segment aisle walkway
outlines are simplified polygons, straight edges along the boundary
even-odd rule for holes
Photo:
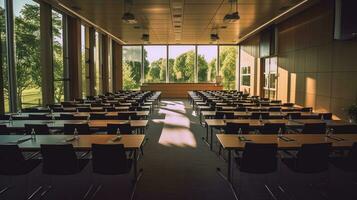
[[[196,117],[192,115],[192,109],[187,101],[162,101],[160,108],[153,116],[153,119],[147,132],[149,137],[149,141],[145,146],[145,155],[141,163],[144,168],[144,174],[138,185],[136,193],[135,199],[168,199],[172,200],[195,199],[195,200],[224,199],[231,200],[233,196],[226,183],[217,174],[215,170],[217,166],[225,167],[224,162],[217,157],[215,153],[209,151],[208,147],[202,142],[201,138],[205,133],[205,129],[200,126]]]

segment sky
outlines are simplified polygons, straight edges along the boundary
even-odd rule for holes
[[[157,60],[161,58],[165,58],[166,56],[166,46],[158,46],[155,45],[151,46],[144,46],[144,47],[147,52],[147,59],[150,63]],[[198,46],[198,52],[199,54],[204,56],[207,61],[209,62],[215,58],[217,57],[217,46],[211,45],[201,45],[203,46]],[[169,46],[169,58],[175,58],[184,53],[191,50],[195,50],[195,46],[185,45],[171,45],[173,46]]]

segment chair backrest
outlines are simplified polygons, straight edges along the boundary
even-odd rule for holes
[[[260,133],[265,134],[278,134],[279,130],[280,128],[283,134],[284,132],[285,134],[286,128],[286,127],[285,123],[265,123],[261,130],[260,129]]]
[[[246,110],[246,108],[244,107],[239,107],[239,106],[235,108],[235,111],[241,112],[245,112]]]
[[[11,115],[0,114],[0,120],[9,120],[10,116]]]
[[[215,117],[213,118],[218,119],[223,119],[225,115],[225,112],[221,112],[217,111],[215,114]]]
[[[43,158],[43,173],[48,174],[53,174],[62,175],[73,174],[77,173],[79,169],[79,165],[76,154],[75,152],[72,144],[41,144],[41,154]]]
[[[302,144],[302,145],[297,154],[296,166],[295,166],[298,171],[308,173],[315,173],[324,171],[328,169],[328,167],[329,155],[331,147],[331,143],[317,143],[315,144]]]
[[[107,119],[106,115],[101,113],[90,113],[90,119],[93,120],[103,120]]]
[[[75,118],[73,114],[60,114],[60,115],[59,119],[62,120],[74,120]]]
[[[253,143],[247,142],[245,146],[243,153],[242,158],[240,165],[240,171],[246,172],[249,173],[269,173],[273,172],[277,170],[277,144],[271,143]]]
[[[289,119],[289,118],[294,119],[301,119],[301,113],[299,112],[289,112],[291,113],[287,113],[286,118]]]
[[[130,168],[129,162],[126,156],[124,146],[123,144],[92,144],[92,161],[93,171],[94,173],[111,175],[127,173],[129,172]]]
[[[76,109],[80,112],[91,112],[91,109],[88,107],[79,107]]]
[[[284,103],[283,106],[286,107],[293,107],[294,105],[294,103]]]
[[[49,120],[52,118],[50,117],[45,114],[29,114],[28,117],[29,120]]]
[[[120,113],[119,111],[118,115],[118,119],[121,120],[128,120],[129,118],[130,115],[131,117],[131,119],[136,119],[137,117],[137,113],[135,112],[130,112]]]
[[[244,134],[249,134],[250,128],[249,123],[234,123],[228,122],[225,127],[224,130],[226,134],[238,134],[239,130],[240,128],[241,130],[243,135]]]
[[[326,123],[305,123],[303,127],[302,132],[304,134],[325,134],[326,132]]]
[[[0,125],[0,135],[5,135],[10,133],[10,132],[6,125]]]
[[[0,145],[0,174],[11,174],[12,171],[18,169],[25,163],[25,159],[21,151],[18,146],[19,145]]]
[[[77,129],[79,135],[80,134],[90,134],[90,129],[88,123],[83,123],[85,124],[64,124],[64,134],[73,134],[75,129]]]
[[[323,118],[325,120],[332,120],[332,113],[319,113],[319,118],[322,119]]]
[[[281,107],[271,107],[267,110],[270,112],[280,112],[281,111]]]
[[[269,119],[269,113],[265,112],[253,112],[251,115],[251,119],[260,119],[261,116],[262,118],[263,119]]]
[[[117,132],[118,127],[120,132],[122,134],[132,134],[132,128],[130,124],[128,123],[123,123],[121,124],[107,124],[107,134],[116,134]]]
[[[25,130],[26,134],[31,134],[33,128],[34,130],[37,135],[46,135],[50,134],[49,131],[49,126],[48,128],[47,124],[25,124]]]
[[[225,112],[224,114],[226,119],[234,119],[234,112]]]
[[[305,108],[301,108],[301,112],[310,112],[314,109],[311,107],[303,107]]]
[[[339,134],[356,134],[357,132],[357,125],[355,124],[349,124],[347,125],[340,125],[334,126],[332,127],[334,131],[334,133]]]

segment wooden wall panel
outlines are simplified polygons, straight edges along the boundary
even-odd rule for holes
[[[291,101],[304,106],[312,106],[318,111],[331,111],[338,117],[343,119],[347,117],[345,109],[353,103],[357,102],[357,63],[355,57],[357,50],[357,41],[341,41],[333,40],[334,0],[319,1],[319,3],[297,15],[290,18],[278,25],[279,36],[278,53],[279,76],[278,79],[278,98],[284,101]]]

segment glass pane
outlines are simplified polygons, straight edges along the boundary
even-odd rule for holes
[[[170,82],[194,82],[194,76],[195,54],[195,46],[183,45],[175,45],[173,46],[169,46],[169,78]]]
[[[264,86],[265,88],[269,88],[269,84],[268,86],[269,82],[269,74],[264,74],[264,78],[265,82],[264,80]]]
[[[102,67],[101,69],[102,63],[102,38],[100,33],[96,32],[95,33],[95,45],[94,50],[95,76],[95,84],[94,91],[95,89],[95,94],[98,95],[102,93]]]
[[[145,82],[152,82],[156,83],[161,82],[166,82],[166,76],[167,56],[167,46],[160,46],[154,45],[156,46],[144,46],[144,72]]]
[[[264,73],[269,73],[270,61],[270,59],[269,58],[265,58],[267,59],[263,59],[265,60],[264,65],[265,66]]]
[[[112,49],[112,41],[109,37],[108,42],[108,90],[109,92],[113,92],[113,88],[112,75],[113,71],[112,73],[113,64]]]
[[[242,76],[242,85],[246,86],[250,86],[250,75],[246,75]]]
[[[197,47],[197,57],[198,61],[197,62],[198,78],[198,82],[215,82],[216,77],[217,65],[217,53],[218,49],[217,46],[213,45],[203,45]]]
[[[277,57],[274,57],[270,58],[270,73],[275,72],[277,72]]]
[[[270,74],[269,77],[269,88],[276,89],[276,74]]]
[[[255,66],[255,59],[253,55],[252,57],[249,53],[245,52],[241,47],[240,56],[240,66],[242,74],[241,75],[241,86],[250,86],[250,78],[251,68]],[[249,82],[248,79],[248,75],[249,77]]]
[[[15,47],[17,82],[17,94],[18,100],[17,104],[19,108],[38,106],[42,104],[41,78],[40,62],[40,5],[30,0],[14,0],[14,21]]]
[[[226,90],[230,90],[235,89],[235,79],[237,63],[237,57],[238,47],[236,46],[220,46],[220,53],[219,57],[220,61],[220,76],[222,77],[222,81],[223,87]]]
[[[142,50],[141,46],[123,46],[123,89],[126,90],[135,90],[140,89],[141,72],[141,68]]]
[[[63,15],[53,10],[52,11],[52,24],[53,46],[53,59],[54,81],[54,98],[55,102],[59,102],[64,101],[64,80],[63,82],[64,74],[63,49],[63,26],[62,22],[63,19]]]
[[[4,0],[0,0],[0,33],[1,57],[0,59],[1,63],[1,68],[3,84],[4,102],[4,110],[5,112],[9,112],[9,93],[8,89],[9,85],[8,80],[8,74],[7,57],[6,38],[6,17]]]

